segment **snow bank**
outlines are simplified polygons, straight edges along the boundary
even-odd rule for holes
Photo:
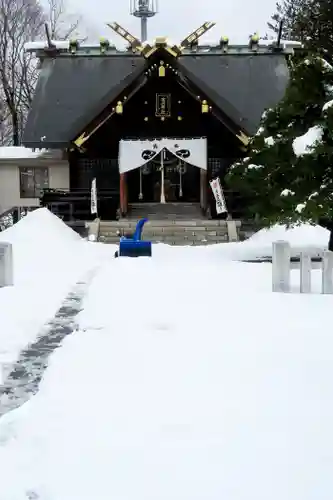
[[[12,361],[16,356],[19,350],[29,342],[35,339],[44,323],[54,315],[64,297],[79,278],[90,268],[94,266],[100,252],[106,250],[102,245],[86,242],[59,219],[45,208],[41,208],[30,213],[15,225],[0,234],[0,241],[12,242],[13,248],[14,270],[14,287],[0,289],[0,363]]]
[[[319,126],[315,126],[310,128],[305,134],[294,139],[293,144],[293,149],[296,156],[301,156],[306,154],[310,154],[313,150],[317,142],[321,141],[323,133],[323,128]]]
[[[276,225],[270,228],[260,230],[247,240],[241,242],[213,245],[206,250],[214,257],[235,260],[251,260],[263,258],[272,258],[272,242],[279,240],[289,241],[291,247],[291,253],[292,257],[298,257],[302,251],[309,251],[312,257],[316,257],[321,256],[323,251],[327,249],[330,233],[327,229],[321,227],[308,224],[299,224],[301,225],[288,229],[283,225]]]
[[[319,226],[315,226],[308,224],[303,224],[289,229],[283,225],[276,225],[270,228],[261,230],[245,241],[241,243],[242,247],[241,252],[249,258],[272,257],[272,245],[274,241],[281,240],[288,241],[292,250],[292,256],[299,256],[302,251],[306,250],[310,252],[313,257],[320,255],[327,247],[330,234],[328,230]]]
[[[333,340],[331,332],[332,296],[271,293],[271,265],[248,264],[213,261],[207,247],[200,250],[172,248],[173,259],[118,259],[103,267],[92,284],[80,320],[82,330],[67,338],[51,358],[38,395],[18,411],[0,420],[0,498],[4,500],[24,500],[31,498],[42,500],[167,500],[250,500],[331,500],[333,488],[331,468],[333,444],[332,418]],[[321,274],[314,271],[314,290],[319,291]],[[126,275],[138,286],[130,286]],[[199,293],[202,285],[206,293]]]
[[[318,247],[322,248],[326,245],[329,237],[329,231],[321,227],[308,224],[302,224],[288,229],[285,225],[276,225],[270,228],[261,230],[254,234],[246,243],[254,244],[259,246],[263,245],[270,245],[275,241],[280,240],[284,240],[289,242],[291,246],[303,246]]]

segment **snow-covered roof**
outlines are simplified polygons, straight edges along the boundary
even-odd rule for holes
[[[48,44],[46,40],[37,40],[35,41],[24,43],[24,51],[34,51],[46,49],[48,48]],[[169,37],[159,37],[142,42],[142,46],[155,46],[156,42],[160,38],[164,38],[167,45],[171,47],[180,45],[180,40],[176,41],[168,38]],[[214,47],[218,46],[220,42],[220,37],[210,38],[203,36],[197,41],[200,46]],[[248,42],[248,37],[243,37],[229,38],[229,46],[247,46]],[[52,43],[57,49],[68,50],[70,42],[69,40],[52,40]],[[302,46],[300,42],[288,40],[281,40],[280,44],[282,48]],[[92,42],[84,42],[79,44],[81,48],[96,48],[100,47],[100,41],[94,41]],[[276,39],[265,40],[259,39],[259,45],[265,47],[277,43]],[[117,44],[122,51],[126,45],[126,41],[120,39]],[[110,45],[114,45],[109,39]]]
[[[0,161],[7,160],[23,159],[46,158],[54,158],[61,159],[63,154],[61,150],[56,150],[38,149],[34,150],[23,146],[4,146],[0,148]]]
[[[47,41],[43,40],[38,40],[40,41],[34,41],[25,43],[24,46],[24,50],[42,50],[49,47]],[[60,41],[52,40],[52,43],[56,48],[61,49],[68,49],[69,47],[69,40],[64,41]]]
[[[280,45],[283,46],[295,46],[302,47],[303,45],[301,42],[293,40],[287,40],[281,39],[280,41]],[[278,43],[277,42],[277,38],[272,38],[268,39],[260,39],[259,42],[260,45],[267,45],[267,46]]]

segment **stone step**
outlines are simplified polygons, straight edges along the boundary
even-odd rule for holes
[[[155,227],[159,227],[163,228],[172,226],[187,227],[191,226],[202,227],[227,227],[227,223],[225,220],[191,219],[185,219],[180,221],[172,219],[167,220],[150,220],[145,224],[144,228]],[[124,219],[117,221],[100,221],[100,230],[102,231],[107,228],[123,228],[127,230],[129,228],[135,228],[138,221],[137,219],[135,220]],[[240,227],[242,221],[235,221],[237,227]]]
[[[151,220],[164,220],[172,218],[180,220],[195,218],[199,218],[203,219],[199,203],[171,203],[169,202],[165,204],[157,203],[139,203],[130,205],[129,210],[128,219],[137,219],[145,217]]]
[[[217,244],[226,243],[226,240],[221,241],[217,240],[203,240],[205,241],[199,240],[186,240],[182,238],[175,239],[169,238],[163,241],[159,240],[151,240],[153,244],[161,243],[174,246],[199,246]],[[101,237],[99,241],[106,244],[118,244],[120,239],[112,238]]]
[[[197,235],[201,237],[210,236],[218,236],[227,234],[227,228],[219,227],[220,228],[190,227],[175,227],[155,228],[151,228],[143,231],[142,236],[147,239],[154,236],[170,236],[187,237],[193,235]],[[119,229],[115,228],[110,228],[101,230],[99,234],[107,237],[116,236],[120,237],[118,233]]]
[[[146,238],[154,243],[160,242],[170,244],[183,244],[192,245],[201,244],[219,243],[228,242],[228,237],[227,233],[223,235],[190,235],[186,236],[174,235],[157,235]],[[109,243],[119,243],[119,237],[112,235],[100,235],[99,240],[100,242]]]

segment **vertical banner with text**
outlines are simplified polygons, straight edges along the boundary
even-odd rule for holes
[[[96,179],[95,177],[92,181],[91,186],[91,214],[96,214],[97,216],[97,190]]]
[[[219,177],[218,177],[210,181],[210,185],[215,198],[216,204],[216,208],[217,214],[227,213],[228,212],[226,204],[225,198],[222,187],[221,182]]]

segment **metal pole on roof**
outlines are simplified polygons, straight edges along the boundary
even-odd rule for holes
[[[131,10],[131,15],[141,19],[141,42],[147,41],[148,35],[148,18],[154,17],[158,13],[157,6],[157,0],[131,0],[130,8]]]

